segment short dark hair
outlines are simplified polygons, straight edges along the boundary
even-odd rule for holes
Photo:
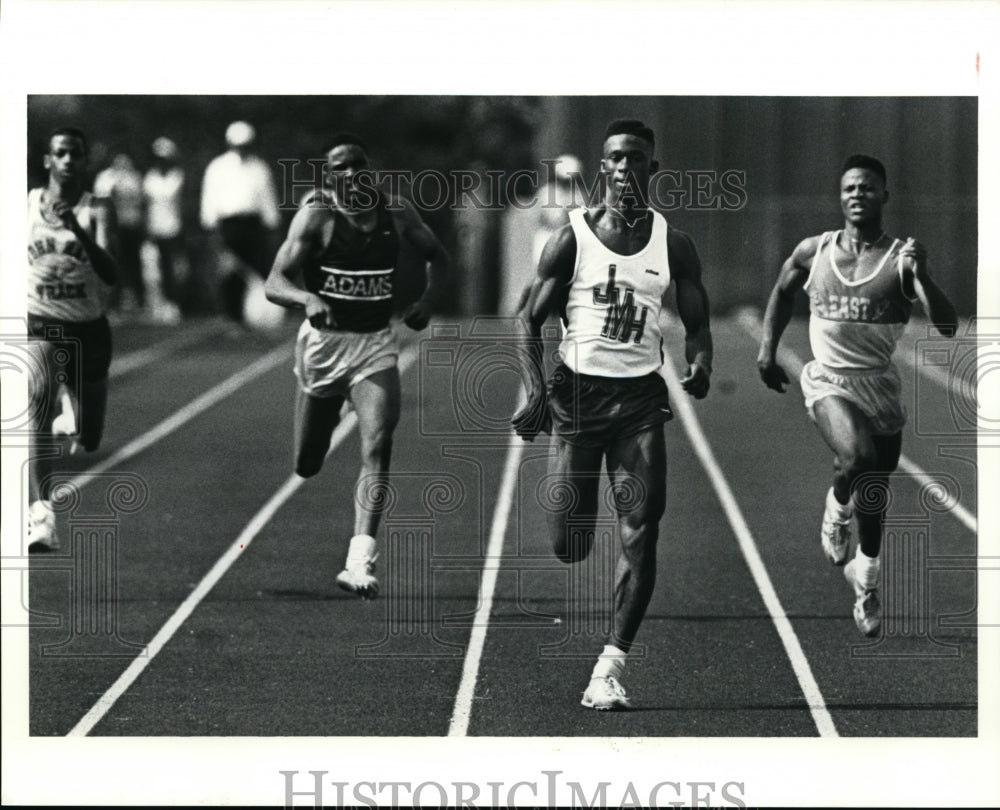
[[[841,170],[840,178],[849,170],[855,168],[866,169],[876,173],[882,180],[884,186],[887,182],[887,177],[886,170],[882,162],[875,158],[864,154],[853,154],[845,160]]]
[[[655,146],[655,140],[653,131],[640,120],[632,119],[617,119],[609,123],[605,131],[604,139],[605,141],[614,135],[624,134],[633,135],[647,141],[651,147]]]
[[[366,154],[370,153],[367,145],[361,137],[353,133],[344,131],[334,134],[326,141],[326,145],[322,152],[323,155],[327,155],[330,151],[339,146],[351,144],[360,147]]]
[[[84,155],[89,152],[88,142],[82,130],[76,127],[68,126],[61,126],[50,131],[46,143],[46,153],[50,152],[53,138],[60,136],[74,137],[81,141],[84,149]]]

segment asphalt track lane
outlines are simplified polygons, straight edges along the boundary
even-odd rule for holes
[[[658,583],[636,642],[643,646],[642,655],[632,655],[624,680],[638,711],[611,714],[589,711],[578,705],[593,663],[604,642],[610,577],[595,573],[613,567],[613,545],[596,546],[588,562],[566,567],[551,558],[542,509],[534,490],[545,469],[544,457],[523,464],[518,500],[520,549],[512,536],[494,612],[508,627],[489,630],[480,687],[481,700],[474,711],[471,732],[476,735],[597,736],[794,736],[816,734],[815,726],[773,627],[707,479],[679,424],[666,425],[668,456],[668,500],[658,547]],[[598,587],[587,609],[568,598],[572,581],[591,581]],[[526,714],[522,707],[526,694],[541,687],[545,696]],[[516,573],[519,560],[524,566],[542,560],[544,571]],[[546,615],[547,625],[537,621],[533,614]],[[611,519],[605,509],[602,523]],[[583,574],[589,566],[596,575]]]
[[[431,636],[392,618],[403,583],[396,583],[390,551],[383,544],[380,577],[387,591],[382,599],[367,603],[339,590],[332,580],[341,566],[351,528],[351,499],[359,454],[355,435],[333,452],[322,473],[305,485],[275,517],[130,690],[95,729],[95,734],[150,734],[377,735],[444,734],[457,682],[466,627],[438,630]],[[433,454],[431,444],[420,453],[413,375],[404,375],[403,419],[399,427],[393,482],[397,506],[386,518],[386,529],[398,532],[414,522],[413,505],[423,503],[431,487],[450,478],[471,481],[468,461],[450,460],[414,467]],[[473,559],[480,554],[479,523],[493,505],[479,502],[489,488],[466,486],[464,502],[453,512],[433,517],[432,554],[437,557]],[[458,588],[433,587],[433,600],[423,606],[439,627],[445,613],[460,615],[474,609],[475,577],[458,576],[453,564],[449,581]],[[278,436],[286,454],[290,430]],[[273,402],[270,390],[255,392],[264,401]],[[414,703],[398,701],[401,688]],[[386,632],[395,626],[402,631],[390,639]],[[225,699],[209,699],[221,690]],[[269,458],[270,467],[282,467]]]
[[[117,635],[130,644],[102,643],[100,636],[89,641],[99,646],[101,654],[94,655],[91,647],[83,646],[84,656],[50,656],[38,661],[40,648],[61,642],[69,631],[65,624],[58,628],[33,628],[31,635],[32,665],[39,669],[32,689],[32,734],[65,734],[100,695],[125,666],[162,625],[231,541],[234,517],[251,513],[287,476],[288,448],[275,442],[255,443],[255,434],[290,435],[292,396],[287,363],[264,375],[273,389],[267,409],[260,409],[260,392],[250,385],[121,467],[82,490],[80,515],[107,513],[104,498],[109,484],[126,476],[141,479],[149,495],[145,507],[118,520],[117,605]],[[31,603],[62,617],[72,616],[72,587],[69,572],[50,570],[72,557],[68,546],[62,554],[32,557]],[[229,369],[217,352],[207,369]],[[193,380],[176,368],[167,381]],[[67,520],[59,520],[65,544],[68,540]],[[203,376],[199,383],[208,388],[216,379]],[[253,414],[253,432],[241,429]],[[227,346],[223,352],[231,362],[233,351]],[[140,388],[144,397],[149,395],[148,386]],[[244,344],[243,352],[258,349]],[[235,366],[245,365],[246,355]]]
[[[397,434],[394,470],[416,474],[400,478],[400,504],[420,503],[425,479],[441,470],[469,483],[462,508],[437,518],[433,530],[432,658],[360,659],[357,648],[385,638],[391,600],[363,603],[331,586],[350,530],[350,509],[330,506],[354,485],[357,438],[349,439],[278,515],[94,732],[98,735],[405,735],[446,734],[462,664],[448,643],[465,646],[505,445],[475,450],[467,461],[442,457],[440,438],[418,435],[414,421],[426,417],[411,380],[404,382],[404,421]],[[630,663],[625,681],[640,710],[615,716],[589,712],[578,705],[601,633],[582,633],[574,642],[580,658],[540,655],[538,646],[567,636],[567,571],[551,557],[537,508],[511,521],[506,550],[520,536],[522,565],[504,562],[472,711],[471,735],[813,736],[816,731],[780,644],[702,471],[676,423],[667,426],[669,460],[668,509],[660,542],[659,583],[639,638],[648,654]],[[756,345],[732,323],[715,321],[718,362],[711,396],[695,406],[748,521],[842,734],[946,735],[975,733],[975,647],[972,629],[937,629],[935,637],[962,646],[958,661],[867,660],[850,657],[851,646],[865,643],[852,624],[847,583],[823,560],[813,539],[822,506],[803,496],[776,505],[775,492],[823,491],[830,461],[794,392],[780,398],[760,385],[752,363]],[[122,521],[121,608],[123,638],[148,640],[289,471],[293,377],[281,365],[127,465],[150,483],[150,504]],[[134,373],[114,388],[122,410],[107,432],[110,449],[170,411],[161,398],[175,405],[274,346],[272,340],[219,341],[191,358]],[[39,657],[38,643],[57,641],[65,631],[34,628],[32,638],[31,734],[65,734],[124,668],[123,660]],[[930,603],[936,615],[970,610],[969,572],[935,571]],[[32,575],[32,606],[58,614],[67,597],[67,575],[36,570]],[[936,551],[965,550],[976,543],[948,516],[938,516],[930,539]],[[538,445],[528,445],[521,487],[534,487],[543,463]],[[908,437],[903,447],[926,465],[937,458],[933,442],[924,451]],[[776,531],[775,524],[805,526],[803,538]],[[427,631],[393,643],[428,644]],[[443,400],[440,390],[430,390],[424,400]],[[497,410],[512,406],[495,393]]]

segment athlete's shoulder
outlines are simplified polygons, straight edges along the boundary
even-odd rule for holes
[[[568,223],[561,226],[553,232],[547,241],[544,250],[554,255],[561,254],[572,253],[574,257],[577,245],[576,232],[572,223]]]
[[[672,266],[700,266],[700,262],[693,238],[684,230],[668,225],[666,238],[668,255],[668,259]]]
[[[820,247],[835,237],[835,232],[828,231],[803,238],[796,246],[793,251],[791,257],[794,262],[798,264],[810,264]]]
[[[313,235],[318,235],[326,224],[334,220],[332,200],[327,199],[321,191],[314,195],[311,191],[300,203],[289,227],[289,235],[299,238],[309,238]]]
[[[565,224],[552,233],[545,244],[538,262],[538,275],[542,278],[555,278],[567,282],[573,277],[576,264],[577,252],[577,241],[574,229],[571,224]]]

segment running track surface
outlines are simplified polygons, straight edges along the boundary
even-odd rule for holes
[[[798,385],[779,397],[757,379],[752,315],[715,319],[716,364],[710,397],[684,410],[666,428],[669,474],[667,511],[661,523],[657,586],[624,680],[637,711],[611,714],[584,710],[578,703],[607,627],[607,553],[576,567],[561,566],[549,553],[538,489],[545,474],[547,442],[511,442],[503,424],[516,405],[518,382],[503,338],[468,322],[443,322],[419,336],[397,327],[406,344],[402,417],[394,444],[393,504],[380,537],[382,598],[363,602],[334,586],[350,533],[359,441],[349,418],[321,474],[301,485],[290,478],[293,381],[289,361],[295,324],[274,335],[249,335],[210,321],[169,328],[125,324],[115,329],[116,357],[104,447],[97,454],[66,459],[71,476],[105,465],[79,489],[80,502],[58,520],[65,549],[60,554],[34,555],[20,581],[30,612],[30,734],[40,736],[301,736],[664,737],[973,736],[977,734],[977,592],[976,465],[941,379],[913,371],[927,327],[911,323],[898,362],[911,415],[903,450],[912,463],[944,483],[966,511],[963,523],[908,473],[894,479],[891,511],[894,557],[886,568],[887,633],[876,641],[859,636],[851,618],[852,594],[841,573],[821,555],[817,534],[832,459],[804,412]],[[805,323],[792,322],[783,345],[809,359]],[[78,541],[114,554],[95,568],[81,563]],[[119,511],[102,524],[111,491]],[[614,536],[606,509],[599,530]],[[672,325],[669,341],[681,346],[680,328]]]

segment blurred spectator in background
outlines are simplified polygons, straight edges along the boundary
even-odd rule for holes
[[[181,319],[182,290],[190,276],[190,267],[183,235],[182,196],[185,178],[183,169],[178,165],[179,151],[175,143],[167,137],[159,137],[152,144],[153,165],[145,175],[142,186],[146,216],[146,239],[142,249],[142,266],[148,315],[156,322],[175,323]]]
[[[556,158],[554,168],[545,184],[540,187],[536,195],[535,202],[537,209],[538,219],[533,239],[533,266],[537,266],[542,251],[550,236],[561,227],[569,223],[569,211],[581,205],[581,199],[576,198],[583,192],[574,193],[573,178],[582,175],[583,166],[580,160],[572,154],[563,154]]]
[[[113,237],[121,284],[112,300],[112,307],[123,313],[130,313],[142,309],[145,304],[145,290],[141,272],[140,251],[143,240],[143,210],[142,177],[129,154],[123,152],[115,155],[110,166],[99,173],[94,180],[93,195],[103,204],[113,208],[117,225]]]
[[[539,186],[534,198],[531,211],[535,218],[533,228],[530,266],[518,269],[520,289],[515,312],[520,312],[526,304],[543,248],[552,234],[569,223],[569,212],[586,202],[582,187],[574,189],[574,177],[579,178],[583,171],[583,163],[573,154],[563,154],[555,159],[554,165],[545,182]],[[549,168],[554,161],[543,161]]]
[[[229,125],[225,135],[227,151],[212,160],[206,168],[201,193],[201,224],[206,230],[215,231],[218,237],[219,264],[222,304],[227,315],[237,321],[245,322],[244,309],[246,299],[257,291],[263,298],[263,281],[270,269],[272,235],[281,223],[276,186],[269,165],[251,151],[257,137],[254,127],[245,121],[236,121]]]

